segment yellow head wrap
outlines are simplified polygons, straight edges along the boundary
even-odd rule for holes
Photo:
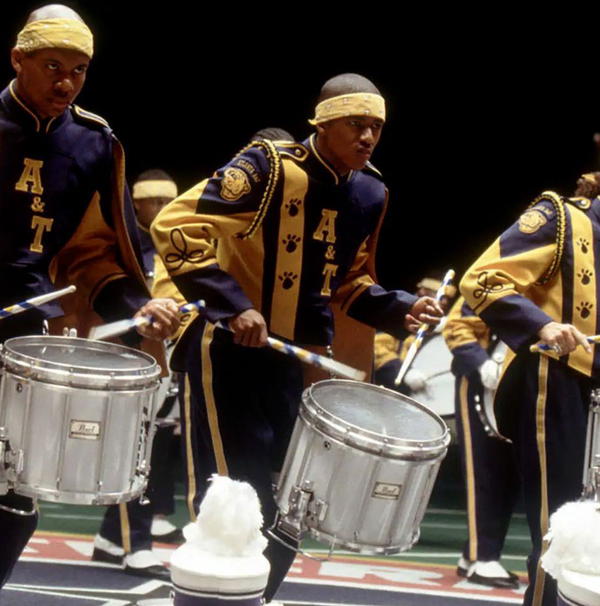
[[[174,181],[162,179],[152,180],[138,180],[134,185],[132,195],[134,199],[155,198],[161,198],[161,197],[174,199],[177,195],[177,187]]]
[[[85,23],[75,19],[59,18],[53,18],[34,21],[29,23],[19,32],[15,47],[26,53],[49,48],[58,48],[79,51],[91,59],[93,55],[93,37],[92,33]]]
[[[350,116],[366,116],[375,118],[385,121],[386,115],[385,106],[385,102],[382,96],[372,93],[351,93],[330,98],[321,102],[316,106],[315,113],[315,117],[309,121],[310,124],[315,125],[335,119]]]

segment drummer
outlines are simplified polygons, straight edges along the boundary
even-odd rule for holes
[[[146,495],[150,502],[143,506],[138,499],[107,507],[101,527],[94,540],[93,561],[122,564],[126,574],[170,580],[170,572],[151,549],[153,540],[169,543],[183,541],[182,531],[169,522],[165,516],[174,513],[174,477],[176,470],[173,454],[174,423],[160,423],[154,438],[149,480]],[[177,186],[171,176],[161,169],[150,169],[139,175],[132,187],[132,195],[141,246],[144,270],[148,286],[152,287],[155,275],[162,263],[156,253],[149,231],[150,225],[160,210],[177,196]],[[172,385],[169,389],[172,393],[159,403],[158,419],[164,419],[177,404],[177,377],[168,376],[162,379]]]
[[[122,170],[122,148],[103,119],[72,104],[83,86],[93,50],[92,33],[75,11],[63,5],[47,5],[31,13],[10,55],[16,77],[0,95],[0,145],[2,236],[0,240],[0,273],[7,288],[0,294],[1,307],[53,290],[55,284],[74,283],[83,302],[107,321],[137,314],[150,314],[155,319],[151,325],[138,329],[141,335],[158,341],[154,349],[160,357],[162,347],[160,341],[175,330],[178,323],[175,304],[169,300],[150,300],[136,255],[139,248],[137,241],[130,245],[126,233],[135,217],[124,184],[112,188]],[[16,515],[15,510],[29,511],[34,509],[31,499],[10,492],[0,498],[0,534],[4,543],[0,555],[0,585],[6,582],[16,561],[36,527],[37,515]],[[62,314],[61,306],[55,303],[0,320],[0,341],[17,336],[42,333],[43,320]],[[127,342],[138,346],[140,337],[132,335]]]
[[[414,365],[407,372],[401,384],[396,386],[395,381],[404,359],[415,337],[411,336],[401,340],[386,332],[378,331],[375,336],[374,351],[374,383],[396,390],[407,395],[411,395],[416,392],[421,391],[426,387],[426,375]],[[431,271],[416,284],[415,296],[435,296],[442,283],[442,271]],[[443,313],[447,312],[456,293],[456,288],[449,284],[446,288],[446,294],[442,296],[440,303]],[[443,319],[434,330],[424,336],[423,344],[436,334],[441,340],[440,334],[444,324]]]
[[[500,380],[495,401],[499,431],[511,439],[522,479],[527,516],[533,543],[533,550],[528,561],[530,583],[525,595],[525,605],[550,606],[556,604],[556,586],[539,565],[550,515],[565,502],[578,499],[580,495],[590,391],[600,370],[599,349],[585,340],[585,335],[598,334],[600,327],[600,317],[597,273],[598,235],[600,228],[600,198],[563,198],[554,192],[544,192],[473,264],[465,274],[460,287],[467,303],[515,353]],[[552,347],[551,356],[530,352],[529,347],[538,341]]]
[[[519,478],[510,443],[487,434],[476,410],[477,402],[483,402],[484,388],[495,391],[499,382],[500,366],[489,356],[498,341],[492,338],[491,331],[460,297],[451,309],[443,330],[443,335],[453,356],[452,371],[456,377],[455,396],[455,407],[457,434],[466,491],[468,537],[457,566],[457,574],[472,583],[504,588],[518,588],[519,582],[517,575],[506,570],[500,563],[500,557],[519,490]]]
[[[153,222],[152,231],[157,247],[174,282],[189,301],[203,296],[207,304],[207,319],[197,318],[182,336],[173,357],[174,365],[186,371],[184,401],[191,412],[190,427],[184,427],[195,447],[193,465],[187,470],[196,504],[206,488],[206,478],[214,471],[249,481],[259,494],[266,526],[270,526],[275,516],[271,474],[281,468],[304,384],[300,362],[266,347],[268,333],[304,346],[327,347],[333,336],[330,302],[338,299],[345,313],[361,321],[399,334],[407,328],[415,331],[421,321],[437,323],[443,312],[431,297],[419,298],[402,291],[384,291],[372,278],[376,233],[384,211],[387,194],[380,173],[368,162],[380,138],[385,119],[385,102],[380,92],[368,79],[356,74],[344,74],[330,79],[322,88],[311,123],[316,132],[301,143],[260,142],[250,146],[222,168],[168,205]],[[270,602],[295,557],[293,552],[271,539],[266,554],[272,566],[265,597]],[[219,320],[229,331],[214,327]],[[216,252],[211,240],[218,240]],[[365,347],[356,341],[354,348]]]

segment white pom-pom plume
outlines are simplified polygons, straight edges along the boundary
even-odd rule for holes
[[[201,504],[198,517],[195,523],[188,524],[183,531],[188,544],[196,545],[203,551],[216,555],[240,557],[262,554],[268,542],[261,532],[263,521],[260,504],[256,491],[246,482],[236,481],[224,476],[212,474],[211,483]]]
[[[563,571],[567,570],[592,575],[600,575],[600,505],[592,501],[566,503],[550,517],[550,529],[545,539],[550,541],[550,545],[547,551],[541,559],[542,566],[546,571],[559,581],[563,578]]]

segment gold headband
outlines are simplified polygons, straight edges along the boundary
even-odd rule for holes
[[[315,117],[309,121],[310,124],[315,125],[335,119],[350,116],[366,116],[375,118],[385,121],[386,115],[384,98],[378,94],[368,93],[351,93],[330,98],[321,102],[316,106],[315,113]]]
[[[174,181],[164,180],[145,180],[136,182],[133,187],[133,192],[132,194],[134,199],[153,198],[157,197],[174,199],[177,195],[177,187]]]
[[[34,21],[28,24],[19,32],[15,48],[27,53],[48,48],[58,48],[79,51],[91,59],[93,55],[93,37],[92,33],[85,23],[75,19],[59,18],[53,18]]]

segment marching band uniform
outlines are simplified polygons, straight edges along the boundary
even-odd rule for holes
[[[129,235],[135,219],[123,178],[123,150],[104,120],[74,105],[56,118],[41,121],[16,94],[13,81],[0,95],[0,197],[3,237],[0,242],[0,261],[4,282],[11,286],[0,294],[0,307],[41,294],[66,283],[76,283],[79,303],[63,299],[63,307],[92,307],[106,321],[133,315],[149,298],[139,264],[139,244]],[[6,581],[18,557],[35,528],[37,516],[20,516],[3,509],[0,513],[0,531],[5,540],[0,559],[0,585]],[[43,320],[61,315],[63,311],[57,302],[0,321],[0,340],[22,335],[41,333]],[[32,508],[32,500],[10,493],[0,498],[0,505],[27,510]],[[140,343],[137,335],[131,335],[130,344]]]
[[[137,499],[107,507],[98,533],[95,538],[92,560],[117,564],[124,563],[124,572],[169,580],[170,572],[151,551],[153,538],[179,541],[182,537],[181,531],[168,523],[162,525],[173,529],[161,537],[153,537],[153,516],[158,513],[168,515],[174,512],[174,472],[170,464],[170,456],[174,427],[170,425],[159,425],[154,436],[147,489],[145,493],[150,503],[143,504]],[[135,229],[139,237],[144,273],[148,287],[152,289],[155,273],[162,264],[157,254],[149,231],[138,220]],[[133,187],[134,206],[140,199],[158,197],[172,199],[177,195],[176,184],[165,175],[165,180],[138,180]],[[164,401],[159,403],[157,419],[162,419],[168,415],[176,402],[177,393],[170,393],[170,387]],[[169,298],[182,298],[177,292],[168,292],[165,296]],[[176,380],[169,376],[161,380],[171,382],[176,386]]]
[[[490,330],[460,297],[449,313],[443,332],[447,344],[453,355],[452,370],[456,377],[455,404],[456,425],[467,498],[468,536],[457,571],[460,576],[467,576],[470,581],[500,587],[518,588],[518,577],[500,568],[500,563],[493,570],[485,573],[490,564],[499,562],[504,542],[519,489],[518,476],[510,444],[487,435],[476,411],[476,402],[483,402],[484,387],[480,375],[480,367],[489,359],[490,351],[497,342],[491,339]]]
[[[597,252],[600,236],[600,200],[575,199],[566,201],[553,192],[545,192],[516,222],[496,240],[470,268],[461,282],[461,290],[468,304],[515,353],[512,359],[507,358],[496,396],[496,414],[501,432],[513,441],[518,465],[522,478],[528,520],[533,542],[533,550],[528,562],[530,583],[525,596],[525,604],[554,604],[556,599],[555,584],[538,565],[550,514],[565,502],[576,499],[580,496],[589,392],[600,365],[600,351],[593,346],[591,355],[580,347],[562,358],[530,353],[528,347],[538,339],[538,331],[550,321],[572,324],[584,334],[598,333],[599,305],[596,276]]]
[[[374,242],[386,206],[387,192],[378,172],[372,166],[340,177],[319,154],[313,136],[301,144],[255,142],[209,178],[182,195],[159,214],[152,227],[153,236],[170,275],[187,300],[205,299],[207,322],[197,318],[182,335],[171,362],[185,370],[183,436],[191,452],[188,456],[188,489],[195,506],[201,498],[209,475],[214,471],[251,482],[260,496],[266,528],[272,524],[277,509],[272,496],[271,473],[280,470],[294,422],[303,385],[302,370],[298,361],[267,348],[251,348],[233,344],[231,333],[214,326],[252,307],[264,316],[271,335],[306,347],[325,348],[333,338],[331,301],[337,301],[345,315],[395,334],[417,298],[401,291],[388,292],[373,282]],[[271,563],[271,577],[264,597],[271,600],[293,560],[294,553],[271,540],[266,554]],[[219,240],[215,251],[211,240]],[[372,342],[367,345],[372,355]]]

